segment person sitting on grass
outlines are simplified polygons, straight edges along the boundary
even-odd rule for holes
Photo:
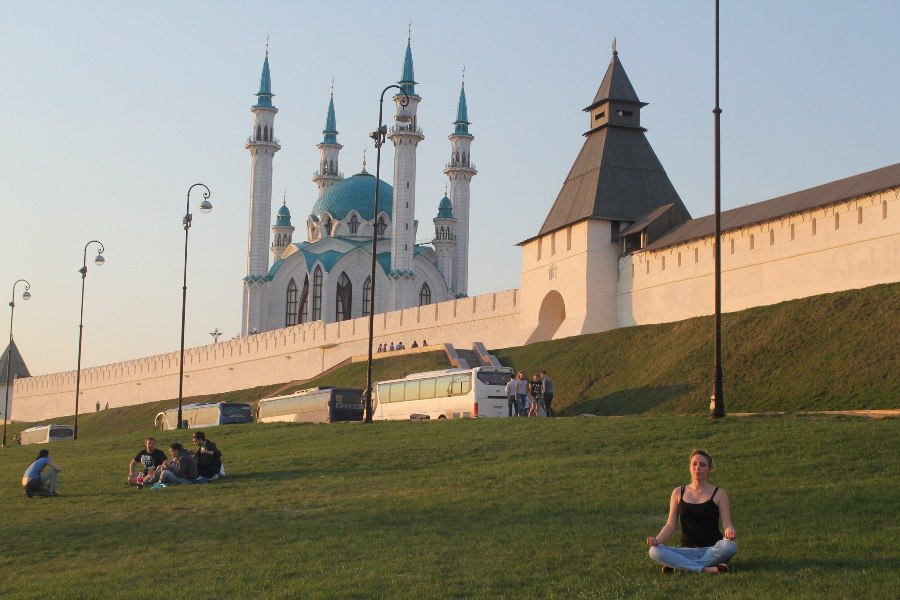
[[[56,490],[57,486],[57,475],[62,470],[49,459],[50,452],[47,448],[39,451],[36,459],[29,466],[26,470],[23,476],[22,483],[24,495],[28,498],[32,498],[35,495],[55,497],[57,494]],[[45,471],[45,467],[51,467]]]
[[[663,564],[663,573],[670,573],[677,569],[700,573],[728,573],[728,562],[736,553],[736,533],[732,524],[728,496],[724,489],[712,486],[707,479],[714,466],[712,457],[704,450],[696,449],[690,453],[689,464],[692,483],[674,488],[671,494],[668,520],[657,535],[648,537],[647,544],[651,546],[649,554],[654,561]],[[681,525],[680,547],[671,547],[663,544],[673,533],[679,520]],[[719,529],[720,520],[724,530],[724,537]]]
[[[180,443],[176,442],[171,444],[169,448],[170,456],[167,466],[160,474],[158,482],[164,484],[185,484],[192,483],[196,480],[198,475],[196,462],[192,453],[188,452]]]
[[[129,464],[128,483],[137,483],[140,476],[141,480],[151,474],[167,460],[166,453],[156,447],[156,440],[152,436],[145,439],[145,447],[138,452]],[[135,474],[135,467],[140,465],[140,469]]]
[[[202,431],[198,431],[193,434],[192,442],[197,447],[195,457],[198,473],[201,476],[213,480],[218,479],[222,465],[221,458],[222,454],[214,443],[206,439],[205,435]]]

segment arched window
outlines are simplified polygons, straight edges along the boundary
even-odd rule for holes
[[[353,214],[348,224],[349,229],[351,234],[355,235],[358,231],[359,225],[359,220],[356,214]]]
[[[364,283],[363,292],[363,305],[362,316],[368,316],[371,311],[371,301],[372,285],[372,281],[371,277],[367,277]]]
[[[263,131],[263,139],[266,141],[268,141],[269,137],[269,133],[268,126],[264,126]]]
[[[431,292],[430,288],[427,283],[424,283],[421,289],[419,294],[420,306],[423,306],[431,304]]]
[[[377,225],[377,236],[383,236],[385,232],[387,225],[386,221],[385,221],[384,217],[379,217]]]
[[[256,139],[257,141],[261,140],[261,126],[259,125],[257,125],[256,130]]]
[[[291,279],[287,288],[286,301],[285,326],[291,326],[297,324],[297,287],[294,280]]]
[[[322,319],[321,311],[322,307],[322,292],[323,276],[321,267],[317,266],[313,274],[312,306],[311,321],[317,321]]]
[[[304,280],[303,288],[300,296],[298,316],[298,323],[305,323],[309,322],[308,313],[309,287],[309,278],[307,274]]]
[[[345,273],[342,273],[337,283],[335,303],[336,317],[337,321],[349,320],[351,318],[352,298],[352,285]]]

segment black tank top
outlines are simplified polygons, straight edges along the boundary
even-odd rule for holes
[[[681,547],[709,547],[714,545],[723,537],[719,529],[719,509],[713,500],[718,490],[716,486],[710,499],[705,502],[696,504],[685,502],[684,497],[685,486],[682,486],[678,509],[681,526],[681,536],[680,543]]]

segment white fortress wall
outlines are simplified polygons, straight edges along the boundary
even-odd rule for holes
[[[299,325],[185,350],[184,397],[217,393],[309,378],[351,357],[368,354],[368,316],[325,325],[321,321]],[[488,349],[521,345],[523,341],[519,316],[518,289],[486,294],[375,315],[375,345],[403,341],[408,348],[415,340],[421,345],[424,339],[437,350],[439,343],[450,343],[457,347],[468,348],[476,341],[484,342]],[[112,408],[178,398],[178,351],[107,365],[82,369],[79,413],[94,412],[97,401]],[[10,416],[17,421],[36,421],[74,414],[75,372],[66,371],[16,380],[14,392],[10,399]]]
[[[900,281],[900,190],[887,190],[722,233],[722,310],[728,312],[821,294]],[[619,325],[624,326],[675,321],[713,313],[713,281],[714,257],[713,236],[655,251],[639,252],[620,258],[617,302]]]

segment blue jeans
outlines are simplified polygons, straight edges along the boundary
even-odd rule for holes
[[[159,483],[170,484],[188,484],[193,483],[193,481],[186,479],[178,477],[175,473],[169,470],[164,470],[161,475],[159,479]]]
[[[695,572],[700,572],[706,567],[728,562],[736,553],[736,544],[733,540],[722,539],[711,547],[690,548],[672,547],[661,544],[650,548],[649,553],[651,559],[664,565],[677,569]]]
[[[509,417],[514,415],[519,416],[519,405],[517,399],[515,395],[509,395],[508,398]]]
[[[517,398],[519,405],[519,415],[523,415],[527,414],[528,409],[527,402],[527,394],[517,394]]]

